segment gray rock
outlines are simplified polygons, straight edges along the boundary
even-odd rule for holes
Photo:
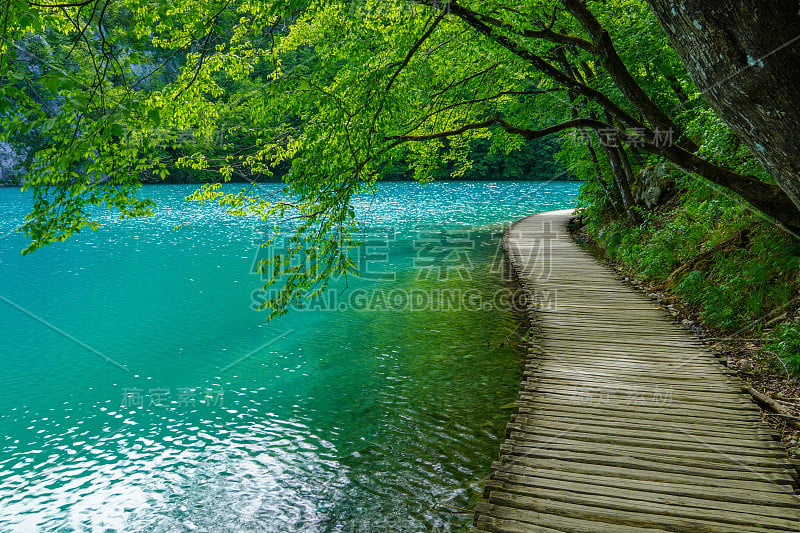
[[[0,142],[0,184],[18,184],[21,180],[25,173],[24,165],[27,155],[24,149],[17,149],[9,143],[5,142]]]
[[[637,203],[645,205],[648,209],[657,205],[667,188],[672,182],[672,178],[668,173],[665,165],[656,165],[658,166],[648,167],[640,171],[637,175],[637,181],[633,191],[636,198]]]

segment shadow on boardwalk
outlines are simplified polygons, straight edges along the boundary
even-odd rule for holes
[[[529,312],[536,346],[530,349],[518,402],[498,461],[492,464],[492,476],[475,514],[475,531],[614,533],[639,532],[713,532],[800,531],[800,499],[795,495],[796,471],[736,376],[725,370],[693,336],[676,325],[657,304],[632,289],[572,241],[566,229],[570,211],[556,211],[521,219],[507,232],[505,246],[521,284],[532,293],[543,292],[552,296],[533,305]]]

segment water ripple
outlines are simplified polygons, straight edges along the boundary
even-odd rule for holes
[[[0,531],[288,532],[451,531],[468,524],[469,517],[448,512],[437,503],[470,507],[495,455],[508,413],[504,407],[515,398],[520,370],[519,352],[497,344],[514,325],[512,317],[501,312],[365,312],[354,310],[295,312],[265,327],[263,316],[250,310],[250,294],[262,281],[249,271],[264,234],[252,221],[225,218],[218,208],[207,210],[180,202],[191,187],[169,186],[144,189],[160,201],[154,218],[118,221],[113,214],[98,213],[103,228],[21,258],[22,237],[14,234],[0,240],[0,294],[31,314],[0,302],[0,425]],[[447,280],[448,287],[468,286],[488,294],[499,289],[499,279],[488,269],[496,251],[496,231],[502,223],[531,212],[566,206],[574,199],[576,185],[441,183],[424,188],[414,184],[388,184],[354,202],[364,224],[394,228],[387,267],[397,275],[391,288],[439,286],[416,278],[414,238],[448,226],[466,230],[473,244],[471,280]],[[0,234],[4,235],[23,218],[31,199],[12,189],[0,189]],[[349,280],[350,288],[375,289],[377,281]],[[258,350],[288,330],[293,332]],[[120,363],[116,367],[96,353]]]

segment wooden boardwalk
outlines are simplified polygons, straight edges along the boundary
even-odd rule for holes
[[[576,245],[566,232],[569,210],[540,214],[519,221],[506,233],[506,250],[523,286],[535,296],[530,313],[535,346],[530,349],[518,402],[503,445],[475,514],[474,531],[608,533],[649,532],[731,532],[800,531],[800,498],[795,494],[796,471],[770,428],[761,420],[760,411],[741,388],[739,379],[720,365],[695,337],[680,327],[658,305],[620,280],[618,276]]]

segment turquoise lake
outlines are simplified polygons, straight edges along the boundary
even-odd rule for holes
[[[415,183],[384,183],[355,202],[367,248],[355,252],[365,277],[341,280],[322,298],[269,323],[254,307],[263,299],[262,282],[252,265],[279,247],[262,248],[266,223],[224,216],[222,209],[185,202],[194,185],[147,186],[141,191],[160,205],[152,218],[120,221],[111,213],[100,213],[101,227],[22,257],[26,239],[15,231],[30,208],[30,196],[11,188],[0,188],[0,531],[289,532],[464,531],[472,517],[457,510],[473,506],[499,448],[521,377],[522,351],[516,344],[519,322],[508,308],[499,238],[506,224],[533,213],[575,206],[578,182],[443,182],[422,186]]]

